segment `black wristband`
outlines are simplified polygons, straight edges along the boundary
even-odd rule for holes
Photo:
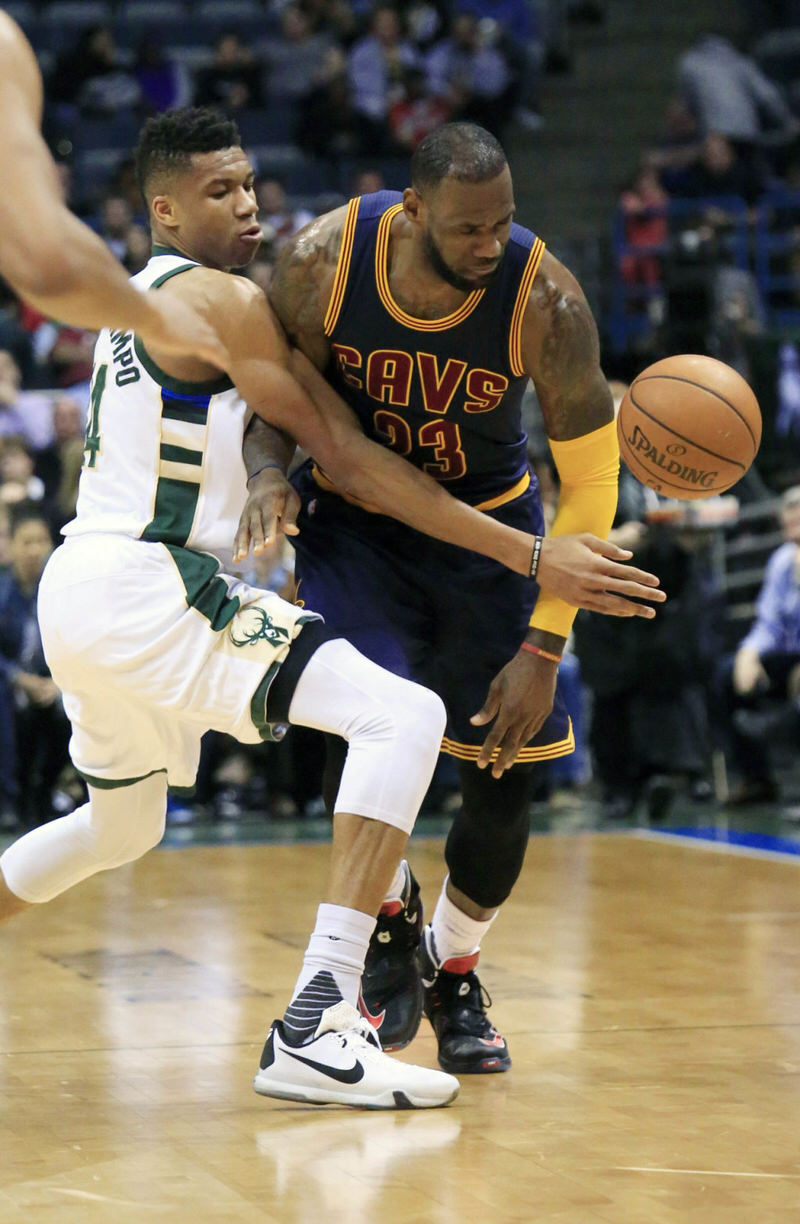
[[[535,579],[537,575],[543,542],[543,537],[537,535],[534,538],[529,575],[530,578]]]
[[[284,465],[274,460],[265,462],[261,467],[247,477],[246,483],[249,484],[249,481],[266,469],[273,468],[280,470],[285,476]]]

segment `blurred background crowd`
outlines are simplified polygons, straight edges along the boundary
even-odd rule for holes
[[[623,471],[615,537],[661,577],[670,599],[654,624],[580,615],[560,674],[576,728],[578,752],[540,772],[536,797],[563,801],[592,794],[608,821],[644,810],[661,820],[678,794],[736,804],[777,798],[800,736],[800,2],[678,3],[668,16],[649,0],[633,7],[624,0],[275,0],[25,0],[3,6],[19,21],[36,50],[46,82],[45,136],[59,164],[63,196],[133,274],[149,259],[149,234],[130,159],[140,125],[149,114],[188,103],[212,104],[235,116],[255,168],[265,243],[247,274],[266,290],[280,246],[310,219],[356,194],[407,185],[408,155],[431,128],[449,119],[470,118],[506,142],[517,187],[519,220],[537,230],[579,277],[595,312],[617,402],[637,370],[668,352],[705,352],[734,365],[754,385],[765,417],[764,441],[756,466],[730,497],[688,506],[665,503]],[[68,726],[42,654],[34,610],[39,575],[76,503],[94,335],[43,318],[0,284],[0,828],[29,827],[80,802],[83,787],[68,763]],[[206,739],[196,801],[171,805],[171,821],[310,818],[321,814],[322,747],[314,733],[293,729],[284,744],[244,749],[212,733]],[[532,460],[551,511],[558,492],[533,388],[524,404]],[[292,550],[278,546],[251,577],[292,597]],[[456,780],[443,756],[424,811],[441,813],[456,801]]]

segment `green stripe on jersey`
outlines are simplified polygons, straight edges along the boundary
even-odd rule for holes
[[[177,445],[162,442],[160,446],[160,456],[162,460],[189,464],[201,466],[203,461],[203,451],[196,450]]]
[[[166,419],[205,426],[207,422],[208,410],[187,403],[185,407],[174,401],[162,401],[162,419]]]
[[[232,620],[241,605],[238,597],[229,597],[227,583],[218,574],[219,562],[208,554],[194,552],[167,542],[166,546],[178,569],[185,588],[187,605],[195,608],[208,619],[213,630],[220,631]]]
[[[142,534],[141,538],[149,542],[161,542],[171,545],[182,545],[186,543],[192,528],[198,500],[200,487],[199,483],[179,480],[161,475],[157,482],[154,517]]]

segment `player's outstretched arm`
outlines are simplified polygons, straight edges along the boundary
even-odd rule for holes
[[[296,349],[291,355],[263,293],[250,282],[206,269],[199,269],[175,281],[175,293],[180,292],[182,279],[220,320],[221,333],[230,353],[228,373],[251,409],[270,424],[289,434],[318,462],[341,491],[425,533],[494,558],[519,573],[529,573],[534,537],[499,523],[451,497],[437,483],[392,452],[365,437],[353,413],[333,391],[310,362]],[[237,540],[237,555],[241,555],[241,542]],[[306,390],[314,387],[314,399]]]
[[[135,330],[147,344],[158,345],[165,353],[196,354],[222,368],[228,359],[213,326],[188,305],[179,303],[176,311],[166,310],[167,303],[153,294],[142,294],[130,285],[127,274],[100,238],[74,216],[63,204],[56,169],[39,129],[42,104],[42,80],[31,48],[17,25],[0,10],[0,272],[18,294],[48,316],[96,331],[106,326]]]

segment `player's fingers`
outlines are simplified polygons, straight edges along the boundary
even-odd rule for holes
[[[662,589],[644,585],[636,581],[624,581],[617,579],[610,579],[606,589],[618,595],[645,599],[656,602],[664,602],[668,596]]]
[[[470,721],[473,725],[478,726],[484,725],[491,721],[497,714],[500,706],[500,697],[499,690],[493,683],[490,687],[486,700],[482,708],[475,715],[471,716]]]
[[[615,544],[609,541],[588,533],[582,533],[581,538],[586,545],[593,551],[603,556],[620,561],[633,556],[632,550],[622,548]]]
[[[500,777],[504,771],[513,766],[517,759],[521,750],[538,734],[545,721],[546,715],[540,714],[525,723],[512,738],[507,736],[493,765],[492,773],[495,778]]]
[[[238,562],[246,557],[250,548],[250,533],[249,522],[244,513],[240,519],[234,538],[233,553],[233,559]]]
[[[604,614],[622,617],[641,617],[647,619],[655,618],[656,611],[652,606],[635,603],[625,598],[607,593],[597,595],[589,610],[598,611]]]
[[[607,565],[602,565],[598,572],[603,578],[607,578],[624,581],[632,581],[648,587],[657,587],[660,583],[658,576],[651,573],[626,564],[624,565],[613,562]]]
[[[262,513],[257,510],[252,510],[250,518],[250,532],[252,547],[255,554],[263,552],[266,546],[267,539],[265,531]]]
[[[301,506],[301,501],[299,496],[293,488],[286,495],[284,507],[281,516],[281,523],[284,534],[295,535],[299,533],[299,529],[297,525],[297,519]]]
[[[495,751],[503,741],[509,725],[505,719],[498,718],[481,748],[477,761],[478,767],[484,770],[490,763]]]

